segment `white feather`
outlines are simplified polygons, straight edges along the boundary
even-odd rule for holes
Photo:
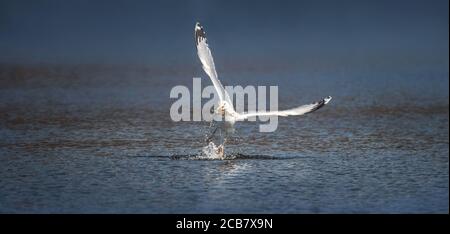
[[[250,117],[259,116],[284,116],[303,115],[314,111],[319,109],[328,103],[332,98],[331,96],[325,98],[318,102],[313,103],[286,110],[278,111],[261,112],[247,113],[238,113],[234,111],[233,105],[229,95],[224,88],[218,78],[214,62],[211,51],[207,42],[206,34],[202,26],[198,22],[195,27],[195,36],[198,55],[203,67],[203,70],[207,73],[211,80],[219,96],[220,102],[220,106],[224,107],[224,112],[226,116],[225,120],[233,125],[235,121],[241,121],[246,119]]]
[[[210,78],[219,96],[221,103],[227,102],[229,107],[233,108],[232,102],[228,94],[219,80],[215,67],[215,66],[211,51],[207,42],[206,36],[204,31],[198,22],[195,27],[195,31],[197,50],[198,56],[202,64],[203,69],[207,74]]]
[[[294,108],[286,110],[279,111],[261,112],[255,112],[251,113],[239,114],[236,117],[236,121],[243,120],[244,120],[250,117],[261,116],[288,116],[303,115],[314,111],[321,108],[322,107],[328,103],[332,98],[330,95],[329,97],[325,98],[321,101],[310,104],[304,105]]]

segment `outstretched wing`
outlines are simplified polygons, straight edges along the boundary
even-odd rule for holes
[[[332,98],[333,97],[329,96],[320,101],[310,104],[305,105],[290,109],[281,111],[261,112],[248,113],[242,114],[238,114],[236,120],[244,120],[250,117],[261,116],[285,116],[298,115],[302,115],[313,112],[319,109],[327,104]]]
[[[206,34],[202,26],[198,23],[196,23],[195,30],[195,38],[198,56],[203,66],[203,70],[205,71],[210,78],[219,96],[220,102],[228,102],[231,107],[233,106],[230,98],[228,94],[222,85],[218,78],[217,72],[216,71],[214,62],[211,51],[209,48],[207,41]]]

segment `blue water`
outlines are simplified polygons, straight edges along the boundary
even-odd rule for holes
[[[175,85],[192,85],[191,75],[202,76],[204,85],[211,85],[198,66],[182,66],[169,70],[165,67],[64,65],[59,67],[43,65],[13,67],[3,64],[0,95],[0,213],[236,213],[448,213],[449,156],[448,67],[444,62],[425,66],[390,67],[382,64],[370,67],[345,65],[330,67],[298,61],[294,64],[283,63],[277,64],[271,60],[264,66],[253,66],[241,62],[224,64],[220,72],[223,82],[229,85],[279,85],[280,109],[311,102],[328,95],[334,96],[331,104],[307,116],[281,118],[276,133],[258,133],[258,124],[250,122],[238,123],[236,133],[227,145],[227,153],[236,157],[230,160],[196,160],[188,155],[198,155],[205,145],[204,134],[211,130],[206,122],[174,122],[170,120],[169,107],[174,100],[169,98],[170,89]]]

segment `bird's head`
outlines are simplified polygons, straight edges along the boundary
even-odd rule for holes
[[[217,109],[217,113],[218,113],[223,116],[224,114],[225,116],[226,112],[229,108],[229,104],[226,102],[221,102],[218,107]]]
[[[219,107],[218,107],[216,112],[221,115],[223,115],[221,116],[225,115],[225,106],[222,104],[220,104]]]

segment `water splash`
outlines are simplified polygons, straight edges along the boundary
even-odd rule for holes
[[[224,144],[221,144],[217,146],[213,143],[215,142],[208,142],[210,143],[206,146],[202,148],[202,154],[198,156],[201,158],[210,159],[225,159],[226,156],[224,150]]]
[[[178,160],[219,160],[234,159],[234,156],[232,155],[229,156],[224,154],[224,144],[221,144],[217,146],[212,142],[208,142],[210,143],[208,145],[203,147],[201,152],[198,153],[200,154],[190,155],[173,155],[172,154],[171,159]]]

